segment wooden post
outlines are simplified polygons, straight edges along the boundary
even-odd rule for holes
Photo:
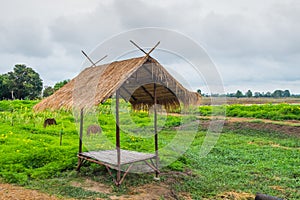
[[[62,145],[62,141],[63,129],[61,129],[60,134],[60,147]]]
[[[118,169],[117,174],[117,179],[116,181],[118,186],[120,184],[121,176],[121,167],[120,162],[121,164],[120,151],[120,135],[119,118],[119,88],[116,92],[116,142],[117,158]]]
[[[158,142],[157,125],[157,96],[156,87],[156,83],[154,83],[154,125],[155,141],[155,147],[156,163],[156,169],[157,167],[156,174],[156,178],[158,178],[158,164],[159,160],[158,155]]]
[[[78,161],[77,169],[78,173],[80,170],[81,164],[82,166],[83,159],[79,157],[79,154],[82,153],[82,144],[83,128],[83,108],[81,108],[80,113],[80,131],[79,142],[79,146]]]
[[[82,143],[83,129],[83,108],[81,108],[80,115],[80,130],[79,145],[79,153],[82,153]]]

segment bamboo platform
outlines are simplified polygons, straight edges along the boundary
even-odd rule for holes
[[[117,150],[115,149],[113,150],[93,151],[80,153],[79,155],[83,157],[94,159],[104,164],[108,165],[112,168],[114,168],[118,166],[117,154]],[[124,150],[120,150],[120,165],[124,165],[142,161],[152,159],[156,158],[155,154],[143,153],[134,151]]]
[[[78,154],[79,162],[78,161],[77,171],[79,171],[82,164],[86,161],[93,162],[105,166],[109,173],[113,178],[116,185],[120,185],[123,181],[125,177],[131,169],[136,170],[141,168],[146,171],[153,171],[158,174],[160,173],[157,166],[154,163],[152,159],[157,160],[157,158],[155,154],[136,152],[137,151],[122,150],[122,148],[119,152],[119,156],[120,160],[118,160],[118,153],[117,148],[113,150],[92,151],[86,152],[82,152]],[[118,173],[117,178],[114,177],[110,169],[115,169]],[[134,169],[133,164],[137,163],[141,164],[144,163],[144,165],[137,165],[135,169]],[[121,170],[124,171],[122,178],[121,176]]]

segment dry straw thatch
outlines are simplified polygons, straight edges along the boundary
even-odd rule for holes
[[[154,104],[154,83],[156,83],[156,89],[157,103],[163,105],[167,108],[173,108],[179,105],[181,101],[184,105],[199,104],[201,97],[198,93],[188,91],[174,78],[163,67],[160,63],[150,56],[145,56],[121,61],[116,61],[111,63],[85,69],[76,77],[52,95],[42,100],[41,102],[34,106],[34,111],[42,111],[46,109],[54,110],[63,108],[66,109],[92,107],[101,103],[108,99],[110,97],[119,89],[121,97],[132,104],[135,109],[144,108],[148,108]]]

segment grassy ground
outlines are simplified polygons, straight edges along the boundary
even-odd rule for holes
[[[31,112],[31,107],[37,102],[25,101],[6,102],[1,101],[0,106],[1,110],[0,115],[1,128],[0,133],[0,176],[3,182],[14,183],[39,190],[65,198],[91,199],[96,198],[107,198],[113,195],[131,194],[131,188],[154,183],[152,174],[129,174],[123,185],[119,188],[112,185],[111,178],[103,167],[93,164],[86,164],[82,169],[80,175],[75,172],[77,161],[76,155],[78,151],[78,135],[72,114],[66,111],[35,113]],[[291,136],[270,130],[254,130],[248,127],[239,126],[235,129],[225,127],[217,143],[209,154],[203,158],[199,158],[199,150],[206,134],[204,125],[197,133],[190,148],[177,161],[162,169],[161,184],[168,185],[175,195],[182,193],[190,193],[193,199],[214,198],[220,194],[230,191],[243,192],[253,194],[260,192],[288,199],[300,199],[300,141],[298,136]],[[149,152],[153,151],[153,139],[145,138],[123,132],[121,144],[127,149]],[[176,128],[182,121],[181,117],[169,116],[165,122],[160,133],[160,146],[163,147],[176,136]],[[101,109],[102,114],[99,118],[104,134],[111,137],[110,139],[113,143],[114,122],[107,106]],[[110,194],[94,191],[90,191],[80,187],[75,187],[73,182],[81,182],[87,178],[103,184],[112,189]],[[132,113],[132,120],[146,131],[151,130],[151,119],[146,113]],[[43,120],[50,117],[55,117],[58,122],[58,126],[43,128]],[[134,127],[130,126],[124,128],[129,131],[135,131]],[[60,134],[62,134],[62,145],[60,145]],[[189,120],[196,120],[192,116]],[[103,114],[108,114],[105,118]]]
[[[300,105],[292,105],[284,103],[280,103],[282,104],[275,104],[249,105],[247,106],[239,104],[228,105],[212,106],[200,106],[199,109],[199,115],[204,116],[210,116],[214,115],[216,116],[221,115],[221,116],[225,114],[224,111],[226,111],[226,116],[229,117],[238,117],[255,118],[260,119],[283,120],[300,120]]]
[[[191,159],[190,166],[198,176],[195,178],[191,178],[185,181],[187,183],[184,187],[192,187],[194,191],[192,194],[195,199],[201,197],[213,196],[223,191],[241,191],[254,194],[258,192],[261,192],[290,199],[299,199],[300,175],[299,163],[300,164],[299,138],[291,138],[279,134],[267,132],[240,129],[233,131],[224,131],[213,150],[205,158],[199,159],[197,156],[198,145],[194,144],[185,156]]]

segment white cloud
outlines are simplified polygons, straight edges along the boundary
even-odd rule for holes
[[[37,20],[31,19],[23,19],[17,21],[13,23],[6,24],[2,24],[0,35],[0,47],[1,45],[0,53],[4,53],[28,56],[29,57],[46,57],[52,53],[53,47],[48,39],[48,35],[47,31]]]
[[[44,80],[45,84],[52,84],[57,81],[73,77],[79,70],[84,57],[80,54],[80,50],[91,51],[97,44],[114,35],[132,28],[153,27],[160,27],[178,31],[189,36],[204,47],[219,69],[225,85],[225,90],[234,92],[241,87],[251,87],[266,91],[275,88],[282,89],[292,87],[294,93],[300,93],[299,81],[300,73],[299,65],[300,61],[300,2],[296,0],[268,0],[263,3],[257,0],[249,2],[235,0],[223,1],[212,0],[208,1],[148,1],[144,0],[112,1],[93,0],[85,1],[51,0],[38,1],[32,0],[22,1],[12,0],[7,2],[0,7],[0,74],[11,70],[14,64],[22,62],[35,67]],[[193,55],[192,49],[174,41],[174,45],[179,45],[188,55]],[[145,34],[145,43],[151,41],[151,35]],[[190,82],[196,83],[197,79]]]

